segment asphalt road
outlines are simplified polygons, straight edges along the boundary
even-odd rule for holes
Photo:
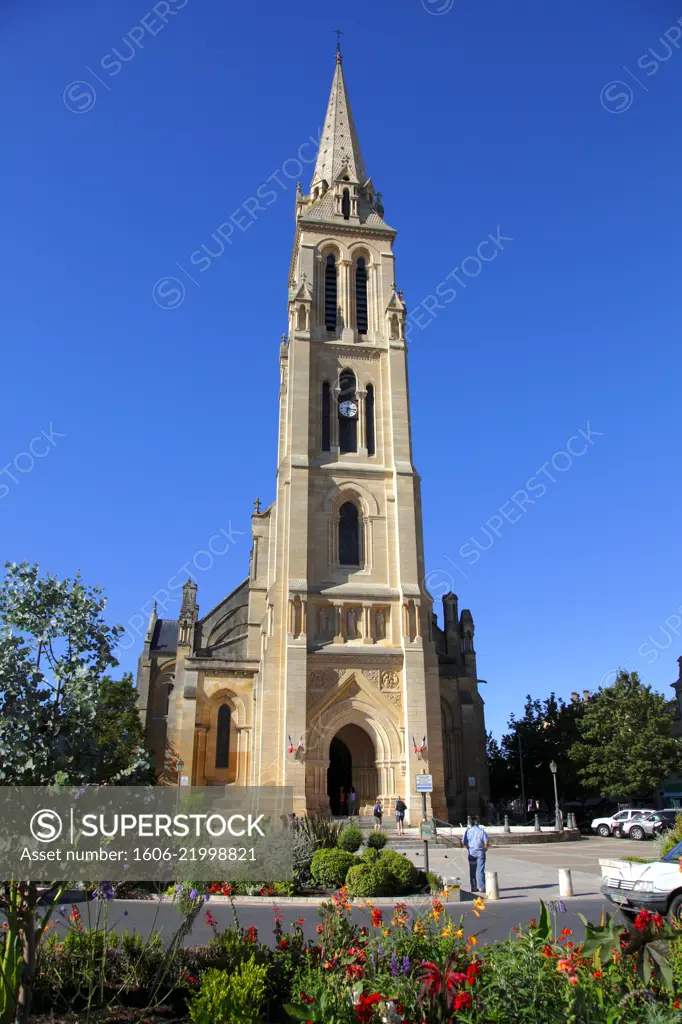
[[[465,935],[477,934],[480,943],[484,944],[506,938],[514,927],[527,924],[531,917],[539,917],[541,901],[534,899],[503,899],[498,902],[488,902],[485,910],[478,919],[473,912],[471,900],[447,906],[448,912],[456,923],[463,914]],[[108,906],[107,927],[118,932],[134,930],[146,937],[155,928],[168,943],[181,924],[182,916],[171,904],[148,901],[114,900]],[[580,911],[589,920],[598,922],[603,906],[610,912],[614,909],[600,897],[565,899],[566,913],[557,915],[557,928],[570,927],[579,940],[584,934],[584,928],[577,915]],[[239,924],[244,927],[257,926],[260,941],[273,944],[274,901],[264,901],[265,905],[243,904],[236,907]],[[314,939],[319,918],[317,905],[288,903],[280,906],[285,933],[296,918],[304,918],[303,930],[307,938]],[[185,945],[204,945],[214,934],[202,911],[185,941]],[[218,929],[223,930],[235,922],[230,904],[208,901],[206,908],[215,920]],[[84,925],[96,922],[97,904],[77,904]],[[355,922],[370,926],[369,911],[357,908],[352,912]],[[63,915],[56,913],[54,918],[60,932],[67,926],[65,919],[72,907],[66,905]],[[383,906],[384,919],[391,920],[392,906]],[[419,906],[412,904],[409,910],[413,916],[419,911]],[[427,899],[422,907],[429,908]]]

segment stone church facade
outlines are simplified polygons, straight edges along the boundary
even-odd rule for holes
[[[355,786],[359,810],[369,813],[377,796],[388,810],[400,794],[414,822],[422,815],[414,777],[425,770],[434,777],[429,809],[440,819],[459,820],[488,806],[483,700],[479,696],[472,615],[449,593],[443,600],[443,629],[439,628],[425,584],[420,482],[412,461],[403,295],[396,290],[393,245],[396,233],[386,222],[380,196],[365,171],[338,53],[325,125],[309,194],[297,193],[295,238],[289,278],[289,329],[280,346],[280,406],[276,498],[266,509],[256,505],[252,520],[252,547],[248,577],[216,607],[200,617],[195,582],[185,583],[178,621],[151,617],[138,669],[139,704],[159,770],[181,757],[191,785],[291,785],[296,814],[338,812],[339,790]]]

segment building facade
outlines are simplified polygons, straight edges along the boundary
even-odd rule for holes
[[[180,757],[191,785],[290,785],[297,815],[340,811],[340,791],[355,787],[359,811],[369,812],[378,796],[386,808],[401,795],[415,820],[422,812],[414,776],[425,771],[433,776],[430,810],[437,818],[454,821],[487,808],[488,794],[483,703],[478,689],[473,619],[452,593],[443,598],[443,630],[438,626],[425,585],[420,484],[412,459],[403,295],[396,289],[393,245],[396,233],[385,221],[381,200],[365,170],[345,86],[341,57],[339,53],[310,193],[297,192],[295,237],[289,277],[288,304],[289,329],[280,346],[280,403],[276,498],[267,508],[254,507],[249,576],[209,614],[199,617],[196,583],[187,580],[178,621],[151,617],[138,672],[139,704],[159,769]]]

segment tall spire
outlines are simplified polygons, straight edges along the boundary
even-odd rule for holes
[[[336,54],[336,64],[327,111],[311,188],[325,180],[328,187],[342,175],[347,174],[349,180],[358,182],[361,186],[365,184],[367,179],[356,130],[353,119],[345,83],[342,66],[342,57],[339,49]]]

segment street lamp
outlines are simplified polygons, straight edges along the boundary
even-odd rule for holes
[[[559,806],[557,784],[557,775],[558,767],[554,759],[549,765],[553,778],[555,801],[555,827],[558,832],[563,831],[563,822]]]
[[[175,766],[177,774],[177,787],[176,802],[176,806],[179,805],[181,784],[182,772],[184,768],[184,762],[179,757]]]

